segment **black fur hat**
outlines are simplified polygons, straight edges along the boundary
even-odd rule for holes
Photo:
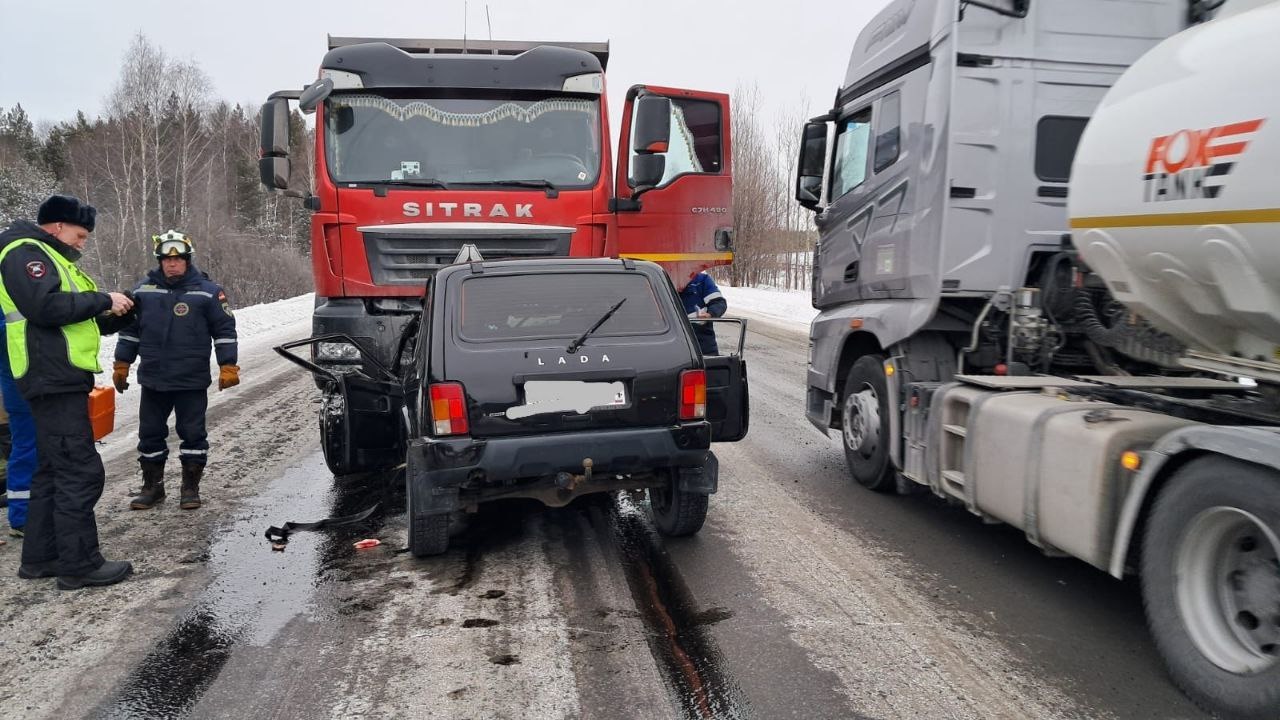
[[[78,225],[91,232],[95,229],[96,209],[92,206],[82,202],[77,197],[62,195],[51,195],[39,206],[36,223],[41,225],[60,222]]]

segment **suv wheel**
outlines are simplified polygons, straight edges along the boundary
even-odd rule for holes
[[[676,473],[667,470],[665,485],[648,488],[649,499],[655,525],[660,533],[667,536],[688,536],[696,533],[702,528],[707,514],[709,498],[706,494],[678,490],[678,479]]]

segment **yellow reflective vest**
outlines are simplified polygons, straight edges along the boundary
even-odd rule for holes
[[[11,371],[15,379],[23,378],[29,370],[30,362],[27,333],[28,321],[16,307],[4,282],[0,276],[0,309],[4,316],[8,357]],[[102,372],[98,359],[101,337],[96,320],[92,318],[62,326],[61,330],[66,339],[68,362],[74,367],[92,373]],[[0,264],[17,246],[30,245],[39,249],[50,261],[50,265],[58,273],[61,292],[97,292],[97,283],[68,259],[39,240],[27,238],[10,242],[0,253]]]

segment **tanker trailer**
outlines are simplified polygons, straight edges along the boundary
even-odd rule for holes
[[[905,493],[926,489],[990,522],[1013,524],[1048,555],[1076,557],[1118,578],[1138,575],[1151,634],[1174,682],[1201,706],[1223,717],[1280,718],[1280,180],[1280,97],[1273,90],[1280,66],[1280,1],[1088,3],[1091,35],[1080,35],[1075,0],[975,4],[894,2],[860,36],[836,108],[804,128],[796,199],[819,213],[813,301],[821,312],[811,327],[808,416],[820,430],[840,432],[852,479],[873,491]]]

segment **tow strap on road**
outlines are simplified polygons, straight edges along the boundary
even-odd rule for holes
[[[268,528],[265,533],[265,538],[272,543],[273,550],[283,550],[291,533],[299,531],[312,531],[355,524],[368,519],[379,507],[381,503],[376,503],[361,512],[346,516],[327,518],[312,522],[286,522],[282,527],[273,526]]]

